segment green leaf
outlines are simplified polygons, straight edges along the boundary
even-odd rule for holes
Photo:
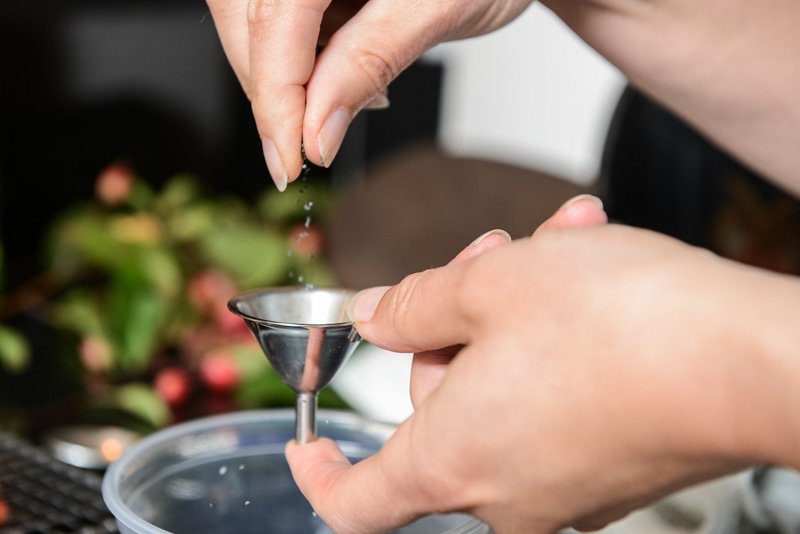
[[[168,423],[170,418],[170,412],[168,407],[147,384],[139,383],[132,383],[117,388],[106,402],[112,407],[117,408],[132,414],[156,427],[161,427]]]
[[[14,330],[4,325],[0,324],[0,364],[10,372],[15,373],[19,373],[25,369],[30,359],[30,349],[27,342],[24,337]]]
[[[330,193],[322,187],[296,181],[288,187],[287,191],[280,193],[270,189],[260,197],[257,204],[257,209],[260,215],[267,221],[281,223],[304,220],[306,216],[311,215],[313,220],[318,221],[324,220],[330,211],[332,205]],[[311,209],[305,210],[307,203],[312,204]]]
[[[75,331],[83,337],[90,335],[102,335],[105,330],[103,316],[97,301],[87,291],[77,290],[66,295],[60,303],[53,305],[53,315],[56,325]]]
[[[238,406],[244,409],[249,409],[269,407],[294,406],[296,402],[296,395],[278,376],[272,369],[268,368],[258,373],[247,375],[235,392],[235,400]],[[324,388],[319,395],[319,403],[321,407],[340,409],[347,409],[351,407],[331,388]]]
[[[234,393],[237,405],[245,409],[281,406],[293,406],[295,402],[295,394],[277,375],[270,367],[260,373],[247,376]]]
[[[135,179],[131,192],[127,200],[127,203],[134,208],[138,210],[145,210],[149,208],[153,201],[154,195],[152,188],[141,179]]]
[[[56,226],[51,240],[52,248],[51,269],[55,276],[62,279],[72,276],[88,264],[112,269],[127,265],[130,261],[134,249],[131,245],[121,242],[112,235],[108,217],[103,217],[88,209],[76,212],[64,219]]]
[[[332,388],[328,387],[319,392],[318,403],[321,408],[340,409],[349,409],[352,407]]]
[[[189,203],[197,197],[198,193],[197,187],[194,179],[188,175],[182,174],[171,178],[157,196],[155,203],[156,210],[164,214],[169,212]]]
[[[242,376],[246,377],[255,375],[266,372],[270,372],[271,368],[268,361],[260,348],[256,345],[236,345],[231,347],[231,351],[235,360],[237,368]]]
[[[159,330],[166,312],[165,304],[153,288],[137,276],[124,273],[115,277],[112,284],[109,306],[109,316],[111,339],[116,349],[115,353],[119,355],[119,369],[124,373],[140,371],[148,365],[156,347]]]
[[[282,279],[288,269],[289,261],[287,254],[286,238],[270,230],[243,225],[226,225],[208,233],[201,243],[201,249],[208,262],[220,267],[232,276],[241,287],[253,287],[259,285],[270,285]]]
[[[166,217],[166,224],[170,233],[177,241],[189,241],[197,239],[201,237],[212,228],[215,222],[217,215],[215,208],[211,203],[194,203],[194,204],[175,210]]]
[[[160,248],[142,248],[138,254],[137,261],[141,269],[141,274],[156,290],[163,299],[172,302],[180,295],[183,277],[176,256],[166,249]]]

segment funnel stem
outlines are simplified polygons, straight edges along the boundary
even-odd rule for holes
[[[295,438],[299,444],[305,444],[315,441],[317,428],[316,423],[317,399],[317,393],[302,392],[297,394],[296,411]]]

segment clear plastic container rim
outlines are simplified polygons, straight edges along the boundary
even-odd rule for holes
[[[294,408],[278,409],[248,410],[199,418],[157,431],[137,442],[126,450],[121,458],[110,465],[104,476],[102,484],[102,495],[106,505],[119,523],[136,532],[152,534],[170,533],[142,519],[130,510],[120,498],[116,487],[120,474],[130,462],[143,452],[164,443],[187,435],[209,431],[221,426],[230,426],[277,421],[294,420]],[[396,428],[392,425],[368,420],[354,412],[324,409],[319,411],[317,416],[319,420],[328,420],[379,437],[384,440],[389,438]],[[467,534],[485,526],[479,519],[472,519],[461,525],[442,534]]]

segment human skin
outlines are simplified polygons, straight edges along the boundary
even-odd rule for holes
[[[390,350],[415,353],[411,387],[415,413],[377,455],[351,467],[331,441],[287,446],[287,457],[299,486],[320,515],[338,532],[382,532],[430,512],[464,510],[487,520],[497,532],[551,532],[568,525],[598,526],[679,487],[756,463],[799,466],[800,420],[792,408],[800,403],[800,340],[796,332],[800,285],[798,279],[738,265],[652,232],[604,224],[604,214],[585,198],[560,211],[530,238],[504,243],[494,234],[447,266],[412,275],[396,287],[367,290],[352,304],[352,313],[364,338]],[[793,0],[688,2],[677,0],[554,0],[546,3],[586,40],[622,69],[630,80],[787,190],[799,192],[800,103],[797,99],[800,4]],[[528,2],[399,2],[372,0],[333,35],[318,58],[313,52],[327,2],[251,1],[250,27],[242,32],[242,8],[227,0],[209,1],[236,73],[251,96],[270,171],[280,187],[299,173],[301,138],[312,162],[329,164],[352,116],[382,92],[393,77],[423,51],[439,41],[488,32],[515,17]],[[237,51],[256,50],[245,62]],[[328,120],[341,110],[332,129]]]
[[[268,169],[279,190],[298,177],[302,169],[301,140],[309,161],[327,167],[335,157],[347,127],[357,112],[371,103],[381,107],[389,83],[419,56],[436,43],[491,31],[513,19],[529,4],[528,0],[497,2],[490,0],[393,1],[389,0],[354,1],[306,0],[207,0],[227,56],[251,102]],[[327,43],[321,53],[315,54],[320,37]]]
[[[391,351],[415,352],[426,368],[411,375],[415,412],[378,454],[352,467],[330,440],[287,446],[287,457],[298,485],[318,512],[337,533],[384,532],[430,512],[467,511],[485,519],[496,532],[552,532],[566,526],[597,527],[682,486],[755,464],[799,465],[800,421],[794,407],[800,400],[800,341],[795,333],[800,289],[797,279],[742,266],[652,232],[614,225],[582,224],[580,220],[563,225],[549,223],[530,238],[491,248],[464,261],[413,275],[391,289],[375,288],[361,294],[351,311],[364,338]]]
[[[531,3],[527,0],[448,0],[430,1],[361,0],[207,0],[226,53],[251,103],[270,172],[280,190],[301,174],[301,140],[310,161],[327,167],[335,156],[351,119],[370,102],[379,106],[390,82],[422,53],[440,42],[484,34],[511,21]],[[548,0],[544,2],[583,38],[624,72],[631,82],[680,115],[745,162],[793,193],[800,193],[795,152],[800,144],[800,107],[795,94],[800,82],[800,65],[795,56],[800,47],[800,4],[794,0],[706,0],[697,3],[680,0]],[[326,45],[319,55],[315,54],[320,38]]]

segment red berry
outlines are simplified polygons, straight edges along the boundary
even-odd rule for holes
[[[299,255],[307,257],[312,256],[318,256],[322,251],[324,239],[322,233],[316,226],[312,225],[307,227],[303,225],[296,225],[289,230],[288,235],[289,245],[292,250]]]
[[[105,337],[94,335],[89,335],[80,342],[78,349],[79,356],[86,367],[89,371],[98,373],[108,370],[111,366],[113,362],[113,348]]]
[[[176,367],[168,367],[159,371],[156,376],[154,382],[154,388],[156,392],[165,402],[171,406],[179,406],[187,400],[190,389],[190,380],[187,372],[180,368]]]
[[[200,370],[200,374],[203,381],[210,390],[219,393],[229,393],[237,386],[240,380],[240,372],[232,356],[228,353],[224,351],[211,352],[203,361]]]
[[[229,310],[225,301],[221,301],[214,305],[212,311],[213,323],[222,333],[231,335],[244,336],[248,334],[246,323],[238,316],[234,314]]]
[[[234,282],[226,274],[216,270],[207,270],[198,273],[189,280],[188,287],[188,295],[190,300],[198,310],[204,311],[208,311],[214,307],[217,303],[226,303],[229,298],[237,291]]]
[[[119,204],[127,199],[132,189],[134,182],[134,175],[132,169],[125,165],[120,163],[115,163],[110,165],[101,171],[96,180],[95,188],[97,197],[105,203],[112,206]]]
[[[10,517],[10,509],[8,505],[4,501],[0,500],[0,527],[3,527],[7,522]]]

